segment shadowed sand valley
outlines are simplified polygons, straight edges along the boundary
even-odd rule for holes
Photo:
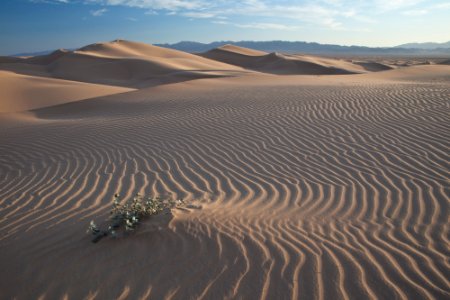
[[[393,59],[343,59],[261,52],[229,45],[198,55],[126,41],[90,45],[75,51],[61,50],[47,56],[24,58],[0,58],[0,86],[3,91],[0,104],[0,298],[5,299],[117,299],[446,299],[450,298],[449,232],[450,66],[443,59],[430,62]],[[108,238],[94,245],[84,233],[90,220],[106,220],[114,193],[131,196],[137,192],[185,199],[190,205],[183,209],[173,209],[172,216],[149,219],[131,236],[116,239]]]

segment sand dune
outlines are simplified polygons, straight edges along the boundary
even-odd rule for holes
[[[354,61],[353,64],[359,65],[363,67],[366,70],[372,72],[376,72],[389,70],[393,69],[393,67],[386,64],[381,63],[377,62],[367,62],[361,61],[363,62],[358,61]]]
[[[238,46],[230,44],[228,44],[212,50],[211,52],[219,52],[217,53],[224,52],[228,52],[228,54],[232,53],[239,54],[247,56],[263,56],[269,54],[266,52],[257,50]]]
[[[0,64],[5,64],[0,66],[4,68],[19,66],[33,68],[39,68],[34,65],[44,66],[49,64],[71,52],[68,50],[63,49],[59,49],[54,51],[49,54],[37,56],[21,57],[0,56]],[[43,67],[42,70],[46,70]],[[14,65],[9,65],[11,63]]]
[[[13,63],[22,62],[24,60],[23,58],[7,56],[0,56],[0,64],[5,63]]]
[[[446,83],[450,81],[450,67],[445,65],[416,65],[405,68],[400,68],[384,72],[378,73],[372,73],[361,75],[360,77],[362,80],[373,79],[392,81],[394,80],[401,81],[409,81],[417,83],[432,82],[442,82]]]
[[[167,85],[40,109],[25,118],[0,117],[0,232],[0,296],[5,299],[81,299],[85,298],[116,299],[444,299],[450,298],[449,229],[449,171],[450,124],[448,120],[450,92],[449,66],[414,67],[352,76],[283,76],[255,73],[235,78],[212,78]],[[175,210],[172,217],[144,222],[137,232],[126,238],[106,239],[94,245],[84,233],[89,220],[96,219],[101,223],[107,218],[112,196],[117,192],[129,197],[137,192],[162,195],[170,193],[196,205],[183,210]],[[95,47],[84,51],[110,57],[124,55],[113,49],[100,50]],[[84,54],[94,60],[94,54]]]
[[[363,73],[367,71],[374,71],[374,68],[368,68],[342,60],[322,58],[318,57],[302,55],[286,55],[279,53],[267,53],[263,52],[231,45],[225,45],[225,46],[214,49],[200,55],[207,58],[246,68],[268,73],[277,74],[296,74],[319,75],[346,74]]]
[[[161,82],[181,81],[196,78],[230,76],[245,72],[242,68],[207,59],[194,55],[175,50],[158,47],[141,43],[117,40],[113,42],[95,44],[87,46],[75,51],[58,50],[48,55],[27,58],[17,61],[0,63],[0,69],[16,72],[22,74],[44,76],[77,81],[137,88],[154,85]]]
[[[23,60],[22,63],[33,64],[43,65],[47,65],[52,63],[60,58],[61,58],[70,53],[72,51],[70,51],[63,49],[59,49],[47,55],[38,56],[32,57],[28,57]]]
[[[48,106],[52,106],[74,101],[125,92],[132,91],[133,89],[112,86],[91,84],[64,80],[16,74],[11,72],[4,71],[0,71],[0,88],[1,92],[0,113],[30,110]]]

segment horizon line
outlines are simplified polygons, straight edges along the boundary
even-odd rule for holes
[[[137,40],[126,39],[122,38],[117,38],[112,40],[94,42],[75,47],[63,47],[51,49],[34,50],[24,51],[14,53],[10,54],[0,54],[0,56],[20,56],[26,54],[31,54],[45,52],[52,52],[61,49],[72,51],[79,49],[86,46],[95,44],[104,43],[109,43],[117,41],[127,41],[143,43],[151,45],[174,45],[182,43],[194,43],[206,45],[217,43],[223,43],[227,42],[231,43],[250,42],[277,42],[298,43],[315,44],[327,46],[354,47],[368,48],[377,49],[389,49],[396,48],[403,45],[414,44],[441,44],[450,43],[450,40],[442,42],[436,42],[432,41],[424,42],[410,42],[392,46],[369,46],[353,44],[350,45],[342,44],[313,42],[302,40],[217,40],[210,42],[202,42],[191,40],[181,40],[177,42],[164,42],[154,43]],[[450,49],[450,48],[440,48],[443,49]]]

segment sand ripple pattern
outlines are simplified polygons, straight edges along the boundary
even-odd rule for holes
[[[450,297],[449,227],[450,171],[450,89],[448,84],[393,84],[330,86],[310,86],[304,85],[202,89],[187,89],[183,92],[142,90],[137,92],[41,110],[38,121],[0,126],[0,249],[1,264],[0,297],[26,299],[42,296],[49,299],[66,298],[237,299],[445,299]],[[136,192],[171,195],[187,199],[201,199],[202,208],[175,212],[175,217],[168,228],[154,233],[144,227],[134,236],[124,241],[108,240],[92,246],[83,233],[87,221],[106,215],[112,195],[118,191],[129,196]],[[18,288],[20,282],[27,282],[28,288]]]

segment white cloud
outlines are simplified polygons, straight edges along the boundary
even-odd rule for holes
[[[364,19],[354,6],[347,3],[348,0],[322,0],[314,1],[306,0],[303,4],[293,0],[289,1],[261,0],[219,0],[215,1],[203,0],[76,0],[85,3],[109,6],[122,6],[146,9],[145,14],[151,15],[160,13],[161,10],[166,11],[165,14],[172,15],[171,12],[177,12],[178,15],[190,18],[220,18],[225,19],[229,17],[244,16],[252,18],[264,18],[264,22],[256,22],[260,24],[282,24],[279,19],[290,19],[295,20],[300,23],[311,23],[321,26],[334,28],[340,23],[336,18]],[[55,1],[69,1],[67,0],[52,0]],[[397,2],[402,0],[391,0]],[[35,1],[44,1],[42,0],[32,0]]]
[[[450,8],[450,2],[442,2],[444,3],[439,3],[432,6],[432,8],[437,9],[446,9]]]
[[[126,6],[131,7],[148,9],[157,10],[169,10],[192,9],[196,9],[203,8],[207,5],[201,0],[89,0],[89,2],[94,3],[106,5],[117,6]]]
[[[222,25],[231,24],[227,21],[219,20],[214,20],[216,21],[212,21],[212,23],[216,24],[220,24]]]
[[[382,11],[398,10],[399,9],[415,6],[416,5],[423,1],[424,0],[376,0],[375,3],[376,8]]]
[[[106,11],[107,13],[107,9],[106,8],[102,8],[102,9],[95,10],[91,10],[90,13],[92,16],[97,17],[102,16]]]
[[[236,27],[244,28],[261,29],[267,29],[286,30],[294,30],[300,28],[297,26],[290,26],[282,24],[268,23],[250,23],[248,24],[235,24]]]
[[[410,10],[402,12],[403,15],[412,16],[419,16],[424,15],[428,13],[428,10],[422,9],[418,10]]]
[[[101,5],[105,7],[112,6],[123,6],[143,9],[146,15],[154,15],[159,14],[184,17],[191,19],[203,19],[214,18],[214,20],[227,19],[236,19],[235,24],[244,25],[240,28],[275,28],[286,30],[306,25],[337,30],[354,29],[360,24],[374,24],[381,14],[389,13],[407,16],[418,16],[430,13],[438,9],[450,8],[450,1],[441,0],[440,2],[425,6],[426,0],[373,0],[361,1],[339,0],[305,0],[301,1],[289,0],[220,0],[213,1],[207,0],[28,0],[33,1],[70,2]],[[99,13],[92,14],[98,16],[104,14],[99,9]],[[238,21],[246,17],[246,21]]]
[[[332,29],[340,29],[338,28],[342,27],[342,23],[339,22],[331,18],[327,19],[325,19],[323,20],[323,24]]]
[[[204,12],[185,12],[187,13],[182,13],[183,16],[193,18],[211,18],[215,17],[215,15],[214,13]]]
[[[56,4],[60,3],[64,4],[68,4],[69,2],[69,0],[29,0],[30,2],[35,3],[39,3]]]
[[[341,12],[342,16],[347,17],[353,17],[357,14],[355,10],[353,9],[351,9],[347,11],[343,11],[342,14]]]

